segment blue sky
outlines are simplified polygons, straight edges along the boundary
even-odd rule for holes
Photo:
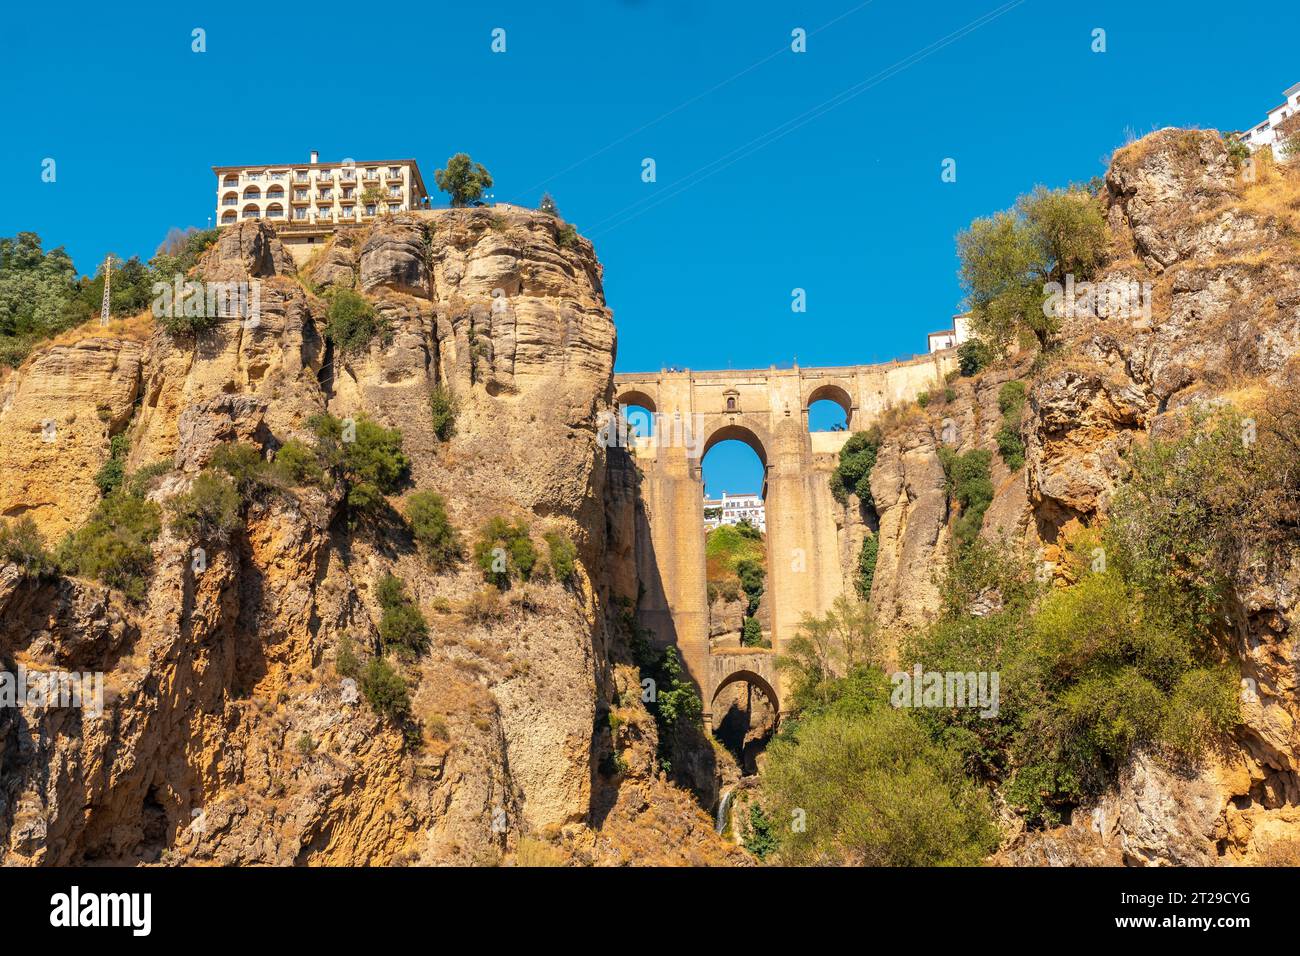
[[[860,363],[924,351],[926,332],[944,327],[960,302],[952,237],[974,217],[1005,207],[1038,182],[1055,186],[1096,176],[1125,136],[1169,125],[1238,129],[1260,120],[1300,74],[1288,52],[1300,16],[1290,4],[1266,2],[1229,9],[1204,2],[917,2],[905,0],[720,3],[682,0],[570,0],[564,3],[429,3],[366,7],[304,0],[289,5],[8,5],[0,48],[9,72],[0,171],[11,190],[0,210],[0,235],[35,229],[50,246],[64,244],[84,273],[106,254],[150,256],[170,226],[206,226],[214,204],[213,164],[301,161],[315,147],[325,160],[416,157],[428,181],[449,154],[464,149],[494,172],[496,199],[533,203],[549,189],[563,214],[596,243],[619,333],[618,370]],[[719,446],[705,464],[711,491],[753,489],[757,462]],[[795,27],[808,31],[806,54],[789,50]],[[806,289],[807,313],[789,308],[794,288]],[[491,52],[492,29],[506,30],[506,53]],[[191,52],[194,28],[206,30],[206,53]],[[642,160],[654,158],[657,182],[642,182]],[[1106,53],[1091,52],[1095,28],[1106,30]],[[55,183],[40,179],[46,157],[58,163]],[[956,160],[956,183],[941,181],[942,162]]]

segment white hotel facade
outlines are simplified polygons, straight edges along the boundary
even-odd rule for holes
[[[1287,119],[1300,112],[1300,82],[1285,90],[1283,103],[1269,110],[1265,121],[1252,128],[1239,133],[1239,138],[1253,149],[1276,146],[1280,139],[1277,129],[1278,125]]]
[[[765,534],[765,512],[763,498],[756,494],[729,495],[724,491],[720,499],[704,499],[705,519],[706,532],[722,525],[735,525],[744,520]]]
[[[425,206],[428,193],[415,159],[357,162],[320,163],[318,153],[312,150],[308,164],[293,164],[211,167],[217,178],[217,225],[228,225],[239,221],[259,219],[302,226],[330,227],[339,223],[365,222],[379,215],[415,210]]]

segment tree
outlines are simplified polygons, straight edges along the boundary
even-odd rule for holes
[[[874,502],[870,487],[870,476],[876,460],[881,440],[879,429],[874,428],[869,431],[854,433],[840,450],[839,464],[830,477],[831,494],[841,503],[845,503],[849,492],[856,494],[864,508],[874,509]]]
[[[989,801],[982,788],[965,778],[958,754],[929,741],[924,730],[905,713],[879,703],[863,715],[834,711],[799,720],[788,735],[782,735],[769,746],[762,788],[770,811],[777,820],[799,819],[804,825],[782,833],[779,851],[783,862],[867,866],[975,865],[998,845]]]
[[[411,495],[407,502],[406,516],[411,526],[413,535],[430,565],[436,570],[442,570],[452,565],[461,557],[462,549],[459,535],[451,523],[446,511],[445,501],[442,496],[430,490],[420,490]]]
[[[317,458],[325,467],[340,468],[347,485],[348,506],[363,512],[376,510],[383,504],[385,495],[395,491],[409,474],[410,462],[402,451],[402,435],[400,430],[384,428],[363,414],[354,421],[351,436],[345,421],[325,413],[308,418],[308,425],[315,432],[317,439]]]
[[[446,168],[435,170],[435,181],[439,189],[449,194],[452,207],[463,207],[479,199],[485,188],[490,188],[493,184],[493,180],[487,169],[480,164],[474,163],[466,153],[457,153],[448,160]]]
[[[558,210],[554,200],[549,193],[544,193],[539,203],[538,210],[552,216],[558,217]]]
[[[1047,349],[1059,327],[1059,318],[1045,307],[1049,294],[1047,283],[1064,283],[1071,274],[1077,282],[1090,280],[1103,263],[1109,237],[1100,200],[1079,187],[1051,191],[1042,186],[1019,198],[1014,208],[973,222],[957,239],[961,282],[965,290],[975,332],[1001,352],[1021,332],[1032,333],[1041,347]]]
[[[877,663],[882,649],[873,614],[867,604],[840,596],[824,617],[805,616],[795,636],[788,641],[786,653],[776,659],[777,668],[791,675],[792,701],[797,709],[825,705],[833,696],[837,680],[861,668]]]

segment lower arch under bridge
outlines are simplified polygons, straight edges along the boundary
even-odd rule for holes
[[[675,645],[701,694],[707,724],[719,690],[741,679],[759,687],[784,714],[788,698],[774,661],[805,615],[823,615],[846,588],[836,516],[838,507],[830,493],[829,476],[838,463],[838,453],[852,433],[867,429],[890,407],[914,401],[918,393],[936,387],[956,364],[955,350],[949,349],[916,359],[879,365],[704,372],[687,370],[615,375],[615,407],[639,406],[654,416],[653,434],[643,427],[625,443],[639,473],[638,525],[635,537],[636,577],[642,593],[637,605],[638,622],[660,646]],[[718,442],[735,439],[750,445],[762,463],[768,561],[765,593],[772,603],[771,649],[710,648],[703,508],[702,458]],[[847,431],[809,432],[808,407],[823,398],[838,403],[846,414]]]

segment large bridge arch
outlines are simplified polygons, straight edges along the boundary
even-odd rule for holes
[[[769,460],[768,448],[771,444],[771,438],[760,433],[761,426],[754,422],[745,423],[742,418],[742,422],[730,421],[715,426],[709,431],[701,447],[700,459],[701,463],[713,447],[722,442],[730,440],[740,441],[752,449],[758,457],[765,470],[768,466]]]
[[[771,663],[797,631],[804,615],[823,615],[846,586],[846,546],[836,517],[842,514],[830,493],[829,476],[850,433],[864,430],[892,406],[913,402],[919,392],[941,386],[944,374],[956,366],[954,349],[943,353],[875,366],[697,371],[678,369],[615,375],[616,403],[644,407],[659,418],[665,434],[629,449],[635,463],[638,527],[635,544],[635,576],[644,589],[637,601],[638,622],[650,632],[658,645],[675,644],[710,716],[718,691],[737,681],[748,680],[779,706],[786,705],[783,681]],[[771,649],[743,648],[711,642],[703,516],[704,455],[726,440],[739,440],[752,448],[763,466],[768,561],[767,594],[771,604]],[[808,429],[808,406],[826,398],[844,409],[848,430],[811,433]],[[670,440],[685,433],[691,440],[684,443]],[[752,652],[733,660],[734,651]]]

